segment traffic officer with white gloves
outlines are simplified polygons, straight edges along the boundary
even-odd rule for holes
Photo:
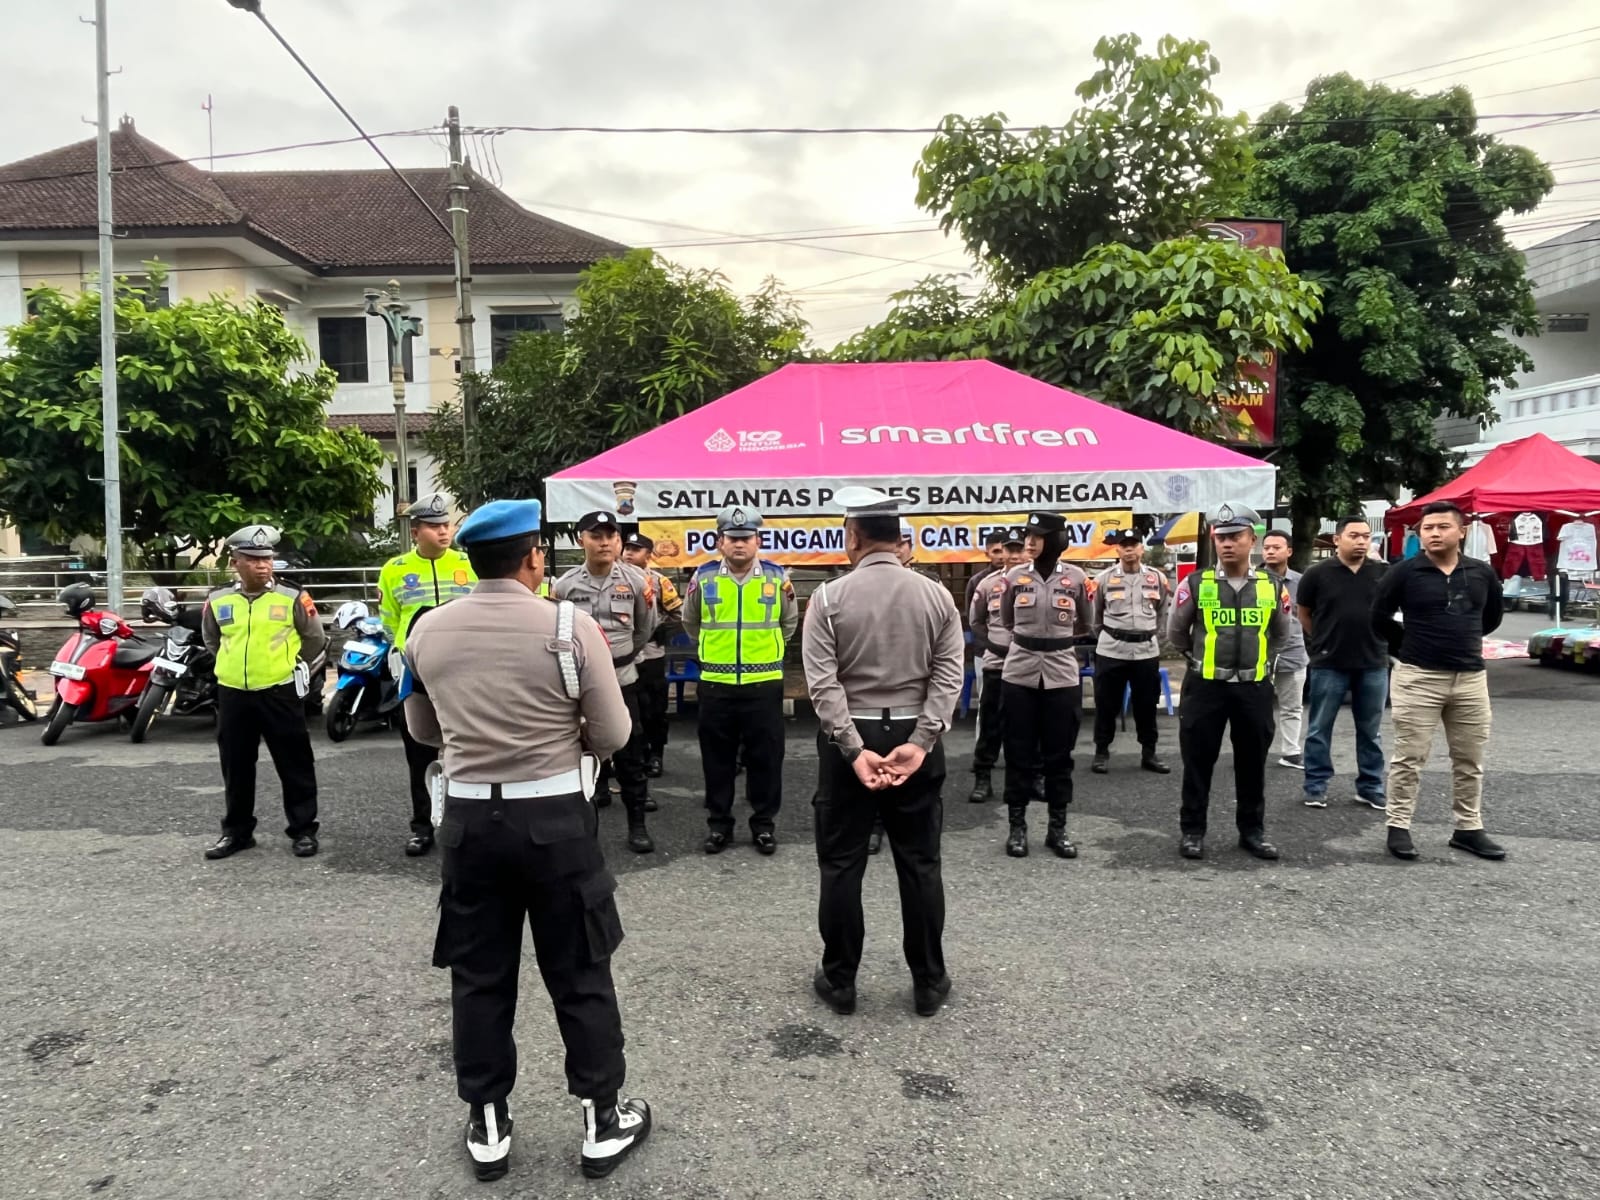
[[[1021,526],[997,529],[991,536],[991,550],[998,545],[1000,553],[991,557],[992,568],[975,576],[978,586],[968,586],[968,620],[980,678],[979,709],[973,759],[974,786],[968,798],[970,803],[986,803],[994,798],[991,776],[1003,747],[1002,667],[1011,645],[1011,635],[999,621],[1000,600],[994,589],[1004,578],[1005,571],[1025,562],[1024,533]]]
[[[1156,756],[1159,734],[1155,715],[1160,694],[1160,632],[1167,619],[1172,592],[1163,572],[1143,565],[1144,543],[1137,531],[1123,530],[1108,534],[1106,540],[1117,547],[1119,562],[1096,576],[1093,602],[1094,626],[1099,636],[1095,654],[1094,689],[1095,706],[1094,755],[1090,769],[1097,774],[1108,773],[1110,747],[1115,738],[1117,715],[1123,711],[1125,694],[1134,716],[1143,770],[1164,775],[1171,769]]]
[[[570,601],[595,619],[610,645],[613,662],[633,724],[633,736],[611,755],[611,766],[617,777],[627,814],[629,848],[637,853],[652,853],[655,847],[646,825],[646,813],[654,807],[649,795],[647,772],[647,750],[635,660],[652,638],[656,616],[652,585],[646,573],[620,560],[622,540],[617,516],[607,510],[583,514],[576,525],[586,561],[563,574],[554,585],[553,598]],[[610,800],[603,782],[597,788],[596,803],[603,807]]]
[[[1077,850],[1066,834],[1066,813],[1072,798],[1073,753],[1079,730],[1083,694],[1075,645],[1089,631],[1088,583],[1084,571],[1059,559],[1067,544],[1065,517],[1052,512],[1031,513],[1025,528],[1025,552],[1030,561],[1007,571],[990,594],[999,604],[999,624],[1011,634],[1011,646],[1002,668],[1006,770],[1005,793],[1010,827],[1005,849],[1008,856],[1025,857],[1028,853],[1026,814],[1028,802],[1036,797],[1035,782],[1042,777],[1049,822],[1045,845],[1061,858],[1077,858]]]
[[[414,548],[384,564],[379,576],[380,618],[394,650],[402,652],[411,627],[422,613],[470,593],[476,578],[467,555],[452,547],[452,522],[449,497],[439,492],[419,500],[406,510]],[[412,811],[406,854],[414,857],[428,853],[435,841],[425,777],[428,766],[438,758],[437,750],[414,739],[402,719],[401,730],[408,770]]]
[[[645,572],[652,586],[656,613],[656,629],[636,661],[639,677],[639,694],[647,748],[646,777],[655,778],[662,776],[664,753],[668,738],[668,687],[666,679],[666,644],[681,627],[683,600],[670,578],[650,565],[655,541],[635,528],[624,537],[622,555],[624,562]]]
[[[736,761],[745,763],[752,841],[764,856],[776,852],[775,824],[782,801],[782,769],[785,749],[784,692],[784,654],[800,623],[794,589],[784,568],[759,557],[762,515],[749,507],[729,506],[717,513],[716,526],[721,560],[699,567],[691,581],[684,606],[684,630],[697,641],[700,668],[698,729],[705,784],[708,832],[704,847],[706,854],[720,854],[733,840]]]
[[[581,1100],[584,1128],[580,1162],[586,1177],[606,1176],[651,1133],[651,1110],[644,1101],[620,1098],[625,1077],[624,1040],[610,962],[624,935],[615,900],[616,881],[605,865],[589,795],[598,756],[616,752],[634,735],[634,718],[622,696],[605,637],[587,612],[537,596],[544,569],[538,500],[488,502],[465,518],[458,536],[481,580],[470,595],[421,617],[407,642],[407,720],[418,741],[442,749],[442,772],[429,777],[440,808],[437,836],[443,847],[440,916],[432,963],[451,972],[453,1054],[460,1098],[470,1104],[465,1146],[479,1180],[499,1179],[509,1168],[512,1122],[508,1106],[517,1064],[513,1029],[521,961],[521,928],[526,921],[565,1047],[568,1090]]]
[[[296,857],[309,857],[318,853],[317,784],[303,701],[311,685],[309,664],[321,654],[327,639],[314,603],[305,591],[278,583],[273,575],[279,532],[268,525],[253,525],[237,531],[226,541],[239,583],[209,595],[202,618],[202,639],[215,658],[215,673],[218,685],[217,736],[226,800],[221,837],[205,853],[206,859],[222,859],[254,846],[256,769],[261,741],[265,740],[282,786],[288,834]]]
[[[1211,784],[1226,729],[1232,741],[1240,847],[1260,859],[1278,859],[1279,850],[1265,839],[1265,764],[1274,734],[1272,664],[1285,642],[1292,617],[1288,590],[1265,570],[1252,568],[1251,557],[1262,518],[1245,505],[1224,504],[1208,516],[1218,565],[1205,571],[1196,571],[1177,586],[1168,628],[1168,639],[1188,656],[1188,671],[1183,684],[1179,739],[1183,763],[1180,854],[1193,860],[1203,857]]]

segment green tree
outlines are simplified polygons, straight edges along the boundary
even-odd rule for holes
[[[1238,384],[1241,366],[1305,342],[1307,324],[1318,311],[1317,289],[1291,273],[1280,258],[1209,236],[1199,228],[1211,218],[1239,215],[1251,165],[1248,123],[1242,115],[1226,115],[1210,84],[1220,66],[1205,42],[1162,38],[1154,55],[1141,54],[1138,36],[1103,38],[1094,49],[1102,67],[1076,90],[1085,104],[1062,125],[1013,134],[1000,114],[974,120],[949,116],[917,165],[918,203],[959,235],[981,267],[981,290],[965,294],[955,276],[934,277],[899,295],[888,318],[840,347],[837,356],[855,360],[987,358],[1183,429],[1203,433],[1232,433],[1233,421],[1217,404]]]
[[[423,445],[437,461],[441,482],[456,494],[489,497],[541,496],[545,476],[592,456],[719,397],[804,354],[806,325],[793,302],[772,279],[748,299],[735,296],[720,273],[685,268],[662,260],[647,250],[634,250],[620,258],[602,260],[585,271],[576,290],[579,311],[561,333],[539,332],[520,335],[490,373],[477,377],[478,432],[471,460],[464,450],[459,403],[449,403],[436,410]]]
[[[155,309],[146,306],[142,290],[122,288],[116,302],[119,408],[125,431],[120,440],[123,517],[128,539],[151,564],[174,566],[180,555],[205,558],[236,528],[258,519],[279,526],[295,541],[344,533],[371,521],[383,455],[375,442],[357,431],[328,429],[325,412],[337,381],[327,368],[304,372],[307,349],[274,308],[253,301],[243,305],[218,297]],[[28,292],[33,318],[4,332],[11,351],[0,359],[0,512],[13,523],[41,526],[54,541],[103,534],[102,443],[99,294],[66,295],[50,287]]]
[[[1434,429],[1440,416],[1473,418],[1486,426],[1494,417],[1493,393],[1516,372],[1533,364],[1507,334],[1535,334],[1538,319],[1522,262],[1498,223],[1503,214],[1533,209],[1554,185],[1550,172],[1532,152],[1479,131],[1472,99],[1464,87],[1426,97],[1337,75],[1313,81],[1300,110],[1281,105],[1266,113],[1256,134],[1251,194],[1254,210],[1286,219],[1288,262],[1324,287],[1327,309],[1313,329],[1313,343],[1285,356],[1280,392],[1280,487],[1291,499],[1297,544],[1308,546],[1320,519],[1406,487],[1422,493],[1446,481],[1456,466]]]

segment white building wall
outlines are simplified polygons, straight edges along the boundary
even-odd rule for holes
[[[1547,332],[1536,338],[1511,338],[1534,359],[1534,370],[1517,376],[1519,388],[1538,387],[1562,381],[1600,374],[1600,312],[1591,314],[1589,331],[1578,333]]]

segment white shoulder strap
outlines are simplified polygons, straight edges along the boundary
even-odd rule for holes
[[[557,603],[558,615],[556,638],[550,646],[558,658],[564,689],[568,697],[573,700],[580,699],[581,687],[573,637],[575,607],[572,601],[562,600]]]
[[[812,598],[813,604],[820,604],[823,616],[827,623],[830,636],[836,636],[830,607],[827,601],[826,582],[823,582],[817,589]]]

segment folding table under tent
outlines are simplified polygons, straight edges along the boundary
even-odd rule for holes
[[[546,480],[548,518],[571,522],[589,510],[613,510],[625,521],[696,520],[730,504],[750,506],[770,519],[838,512],[831,498],[844,485],[867,485],[900,495],[909,514],[971,514],[1110,509],[1152,514],[1205,510],[1229,501],[1267,510],[1275,505],[1275,468],[1238,451],[1188,435],[985,361],[791,365]]]

